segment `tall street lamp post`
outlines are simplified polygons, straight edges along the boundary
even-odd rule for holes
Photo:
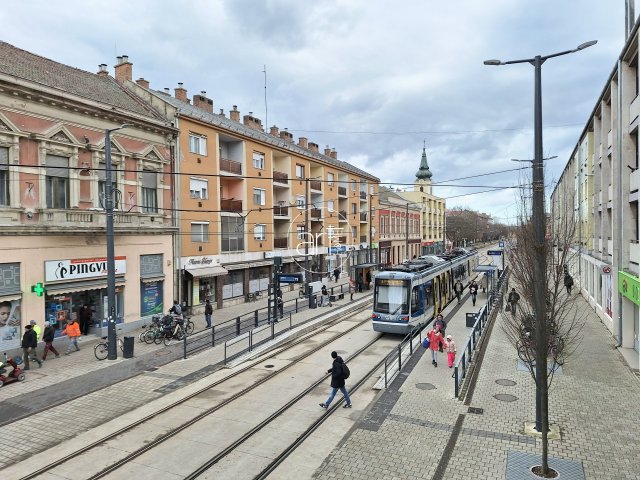
[[[111,156],[111,132],[121,130],[130,126],[123,123],[120,127],[112,129],[105,129],[105,161],[106,165],[105,172],[106,177],[105,182],[106,237],[107,249],[107,289],[108,311],[107,319],[108,321],[108,360],[117,360],[116,321],[115,272],[114,232],[113,201],[112,163]]]
[[[536,359],[535,363],[536,395],[536,430],[543,434],[543,445],[548,429],[548,395],[547,372],[547,337],[545,313],[545,293],[547,289],[545,282],[546,261],[544,247],[545,233],[543,155],[542,126],[541,69],[543,63],[548,59],[576,52],[597,44],[596,40],[582,43],[574,49],[543,56],[538,55],[533,58],[509,61],[491,60],[484,61],[484,65],[491,65],[495,66],[522,63],[530,63],[535,68],[534,117],[534,159],[532,163],[533,191],[532,216],[534,231],[534,305],[536,328]]]

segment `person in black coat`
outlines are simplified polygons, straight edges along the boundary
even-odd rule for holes
[[[31,359],[37,362],[40,368],[42,365],[42,363],[37,357],[36,349],[37,345],[37,337],[30,324],[25,326],[25,332],[23,336],[21,346],[23,350],[23,358],[25,367],[24,370],[30,370],[30,355],[32,355]]]
[[[573,288],[574,281],[572,277],[569,273],[565,273],[564,278],[564,285],[566,288],[569,295],[571,294],[572,286]]]
[[[345,379],[344,379],[342,366],[344,363],[343,359],[333,350],[330,355],[333,359],[332,368],[329,369],[327,373],[331,373],[331,391],[329,396],[325,402],[318,404],[323,408],[328,408],[335,396],[338,389],[343,393],[346,403],[343,408],[351,408],[352,404],[346,388],[345,387]]]
[[[53,345],[53,343],[55,336],[55,328],[49,324],[51,323],[45,320],[45,328],[43,334],[43,341],[45,342],[45,346],[42,360],[45,361],[48,353],[50,351],[54,353],[56,358],[60,356],[58,352]]]

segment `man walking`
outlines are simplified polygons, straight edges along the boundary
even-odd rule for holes
[[[457,280],[455,284],[454,285],[454,291],[457,298],[458,304],[460,303],[462,293],[464,288],[463,285],[460,280]]]
[[[25,366],[24,370],[30,370],[30,355],[32,355],[31,359],[38,363],[39,367],[41,367],[42,363],[37,357],[36,349],[37,343],[37,338],[35,333],[32,328],[31,324],[25,326],[25,332],[22,339],[22,344],[24,364]]]
[[[327,373],[331,373],[331,391],[329,396],[325,402],[318,404],[323,408],[327,409],[336,395],[338,388],[343,393],[346,403],[342,408],[352,408],[351,400],[345,387],[345,382],[343,370],[343,366],[344,362],[342,358],[338,356],[336,351],[332,351],[331,356],[333,359],[332,368],[329,369]]]
[[[516,305],[520,298],[520,296],[515,290],[515,288],[512,288],[512,289],[508,296],[508,302],[510,306],[511,313],[515,315],[516,311]]]
[[[90,307],[86,304],[84,304],[79,313],[79,327],[82,335],[87,335],[91,322],[92,313]]]
[[[206,301],[204,313],[205,315],[205,319],[207,328],[211,328],[212,324],[212,318],[213,308],[210,302],[211,301],[207,299]]]
[[[65,355],[69,355],[71,352],[73,347],[75,346],[76,351],[79,351],[80,349],[77,341],[81,334],[79,326],[77,322],[72,318],[71,318],[62,332],[62,335],[68,335],[68,345],[66,350]]]
[[[574,281],[571,275],[567,272],[566,272],[564,276],[564,285],[566,288],[568,294],[570,295],[574,282]]]
[[[469,291],[472,299],[473,305],[474,306],[475,306],[477,297],[478,290],[478,286],[476,282],[472,280],[471,286],[470,284]]]
[[[54,327],[50,325],[49,321],[45,321],[45,328],[43,334],[43,341],[45,342],[45,346],[42,360],[45,361],[48,353],[50,351],[54,353],[56,358],[60,356],[58,352],[53,345],[53,341],[55,336],[55,331]]]

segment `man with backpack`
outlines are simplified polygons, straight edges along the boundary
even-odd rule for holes
[[[180,303],[176,300],[175,299],[173,305],[169,311],[169,313],[173,314],[178,322],[183,320],[183,312]]]
[[[345,379],[350,376],[350,372],[343,360],[337,353],[336,351],[332,351],[331,356],[333,359],[332,368],[329,369],[327,373],[331,373],[331,391],[329,396],[325,402],[318,404],[323,408],[327,409],[333,400],[338,390],[339,389],[343,394],[346,402],[343,408],[351,408],[352,404],[347,390],[345,387]]]

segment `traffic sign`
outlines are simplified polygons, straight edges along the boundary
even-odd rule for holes
[[[279,274],[277,275],[279,283],[291,284],[294,283],[301,283],[302,281],[302,274]]]
[[[504,242],[502,241],[500,241],[498,245],[500,248],[504,248]]]
[[[499,256],[502,255],[502,251],[500,250],[488,250],[487,253],[487,255]]]

